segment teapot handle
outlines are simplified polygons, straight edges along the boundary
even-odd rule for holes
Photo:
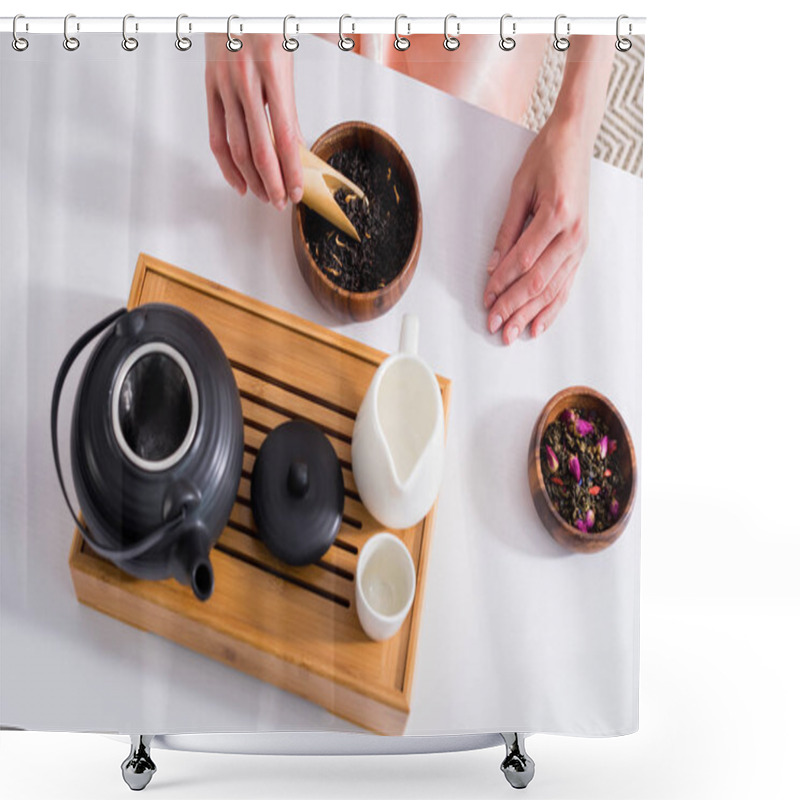
[[[62,492],[70,512],[83,537],[97,554],[110,560],[131,559],[140,556],[161,542],[167,534],[178,528],[185,521],[186,509],[182,504],[178,513],[134,544],[124,549],[107,548],[98,544],[75,512],[66,490],[61,467],[58,442],[58,413],[63,386],[68,373],[75,360],[88,343],[120,317],[128,312],[126,308],[121,308],[104,318],[81,336],[72,346],[65,357],[59,369],[54,387],[51,408],[51,439],[57,475]]]
[[[403,317],[401,331],[399,352],[414,355],[418,354],[419,320],[417,316],[413,314],[405,314]]]

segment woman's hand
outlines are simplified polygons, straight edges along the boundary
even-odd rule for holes
[[[511,345],[529,325],[531,337],[538,337],[550,326],[565,303],[587,244],[587,212],[589,171],[594,136],[583,136],[581,126],[560,117],[554,112],[530,146],[513,181],[508,205],[489,265],[489,277],[484,296],[484,304],[488,311],[488,329],[493,334],[502,328],[504,342]]]
[[[615,51],[607,36],[574,36],[570,41],[561,88],[554,110],[527,152],[513,183],[508,206],[489,265],[489,277],[484,297],[490,333],[503,329],[503,341],[510,345],[529,325],[532,337],[538,337],[551,325],[566,301],[587,244],[587,212],[589,173],[594,140],[604,113],[607,88]]]
[[[281,35],[242,35],[244,45],[239,52],[228,52],[226,34],[206,34],[206,82],[210,144],[225,179],[243,196],[248,187],[254,195],[282,210],[290,198],[295,204],[302,199],[303,176],[298,146],[302,141],[295,103],[292,54],[283,51]],[[269,120],[265,108],[269,108]]]

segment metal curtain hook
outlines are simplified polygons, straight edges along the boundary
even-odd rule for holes
[[[74,19],[76,15],[70,13],[65,16],[64,21],[64,36],[63,47],[68,51],[72,52],[78,49],[80,42],[77,37],[70,36],[68,30],[68,24],[70,19]]]
[[[299,42],[296,38],[288,36],[288,24],[289,20],[294,20],[297,18],[291,15],[287,15],[284,19],[283,32],[284,41],[283,42],[283,48],[288,52],[293,52],[297,50],[299,46]]]
[[[25,15],[19,14],[14,16],[12,26],[12,46],[15,51],[22,52],[28,48],[29,44],[28,40],[18,35],[17,30],[17,24],[19,19],[25,19]]]
[[[187,36],[182,36],[180,30],[180,23],[182,19],[188,18],[188,14],[179,14],[176,19],[176,38],[175,45],[177,49],[184,52],[190,49],[192,45],[192,40]]]
[[[503,51],[512,51],[516,45],[515,39],[510,36],[504,36],[504,24],[506,19],[512,19],[512,14],[503,14],[500,20],[500,39],[499,46]],[[512,22],[512,33],[516,33],[516,24]]]
[[[139,44],[138,40],[136,38],[128,36],[127,31],[127,20],[136,18],[131,14],[127,14],[123,17],[122,28],[122,40],[121,47],[127,51],[131,52],[137,49]],[[138,24],[136,27],[138,31]]]
[[[233,36],[231,32],[231,24],[234,19],[239,19],[238,15],[229,15],[227,22],[227,38],[226,47],[231,52],[237,52],[243,48],[243,41]]]
[[[339,24],[339,40],[338,44],[341,50],[345,51],[349,51],[353,49],[355,45],[354,39],[344,36],[343,31],[344,19],[353,19],[349,14],[345,14],[340,17]],[[352,23],[352,29],[354,33],[355,27]]]
[[[632,41],[628,38],[621,36],[620,30],[621,28],[621,21],[630,19],[625,15],[621,15],[617,17],[616,28],[616,36],[617,40],[615,44],[616,49],[621,52],[626,52],[632,48]],[[630,21],[628,24],[628,34],[632,34],[632,27]]]
[[[559,35],[558,28],[559,20],[566,19],[566,15],[560,14],[555,17],[554,26],[554,38],[553,45],[556,50],[560,52],[566,51],[569,47],[570,43],[568,38]],[[568,37],[570,33],[570,23],[566,22],[566,36]]]
[[[456,14],[449,14],[445,17],[444,24],[444,38],[443,45],[445,49],[452,52],[458,49],[460,45],[459,38],[450,36],[448,32],[448,24],[450,19],[457,19]],[[456,22],[456,34],[460,33],[460,23]]]
[[[407,50],[411,44],[410,39],[399,35],[399,21],[402,19],[407,19],[406,15],[400,14],[395,19],[395,38],[394,47],[400,52]],[[410,23],[407,23],[408,32],[410,35]]]

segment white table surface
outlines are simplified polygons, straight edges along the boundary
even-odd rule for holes
[[[387,129],[407,151],[421,188],[425,225],[420,263],[411,287],[391,312],[371,323],[342,325],[319,307],[300,276],[292,250],[288,215],[238,195],[223,181],[208,147],[201,45],[179,54],[168,37],[149,37],[135,54],[122,51],[117,36],[86,37],[77,53],[66,53],[56,36],[40,38],[24,55],[2,47],[0,310],[2,317],[0,720],[4,725],[53,730],[171,732],[359,729],[302,699],[82,606],[74,597],[67,562],[73,527],[57,485],[49,439],[49,406],[55,373],[68,347],[91,324],[126,301],[137,257],[141,250],[387,351],[394,350],[405,311],[420,316],[422,354],[436,371],[454,380],[445,472],[431,551],[407,734],[517,730],[596,736],[632,732],[638,724],[640,518],[638,504],[627,531],[613,547],[593,556],[572,555],[553,542],[537,518],[527,486],[526,461],[530,431],[545,401],[565,385],[588,384],[611,396],[627,420],[641,457],[641,180],[601,163],[592,163],[589,246],[570,298],[554,327],[539,341],[524,339],[508,349],[486,333],[482,301],[486,267],[511,181],[531,133],[319,40],[305,38],[295,57],[299,118],[308,141],[343,119],[364,119]],[[64,397],[72,398],[80,370],[74,369]],[[69,414],[62,414],[62,446],[66,446]]]

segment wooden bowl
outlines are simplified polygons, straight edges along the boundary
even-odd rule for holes
[[[415,234],[410,252],[402,268],[393,280],[384,287],[370,292],[352,292],[337,285],[328,277],[316,262],[307,243],[304,226],[308,210],[302,203],[292,210],[292,232],[294,248],[300,271],[313,294],[324,307],[341,318],[363,321],[378,317],[395,305],[408,287],[414,274],[420,254],[422,231],[422,210],[418,185],[412,168],[404,152],[393,138],[377,127],[364,122],[353,121],[338,124],[321,135],[311,147],[311,151],[326,161],[337,151],[357,146],[363,149],[374,150],[389,160],[393,173],[410,191],[414,218]]]
[[[619,412],[609,399],[589,387],[575,386],[560,391],[546,404],[538,419],[531,436],[528,455],[528,475],[530,488],[535,507],[541,520],[554,539],[562,545],[577,552],[591,553],[603,550],[619,538],[628,523],[634,503],[637,479],[636,459],[631,437],[627,427]],[[596,411],[598,415],[608,426],[610,439],[617,439],[617,452],[623,478],[623,485],[617,496],[620,504],[620,514],[615,524],[600,533],[582,532],[564,520],[551,500],[545,486],[540,453],[545,430],[566,408],[577,408]]]

